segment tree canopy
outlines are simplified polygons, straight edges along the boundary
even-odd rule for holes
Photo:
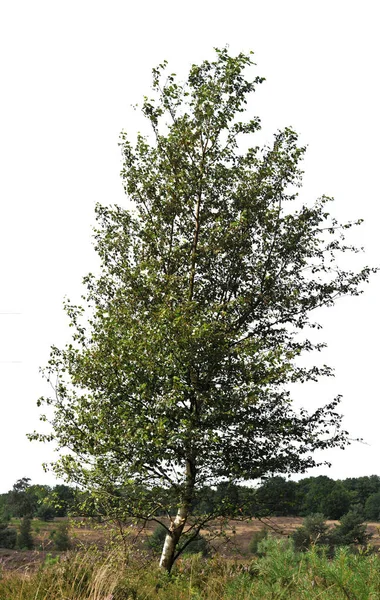
[[[292,409],[289,385],[333,374],[327,365],[302,366],[298,357],[324,347],[306,332],[319,326],[312,318],[314,309],[333,305],[340,296],[360,294],[360,285],[368,280],[372,269],[342,270],[337,261],[341,253],[358,251],[345,240],[345,231],[355,223],[342,224],[330,214],[332,199],[324,196],[311,205],[302,204],[296,196],[302,180],[301,162],[305,152],[291,127],[276,132],[270,145],[242,150],[241,138],[253,139],[261,124],[258,117],[239,120],[246,108],[248,97],[264,79],[252,76],[252,55],[230,56],[227,49],[216,50],[215,60],[192,66],[184,84],[162,64],[153,71],[152,97],[144,97],[141,111],[151,126],[151,136],[138,135],[134,145],[124,131],[120,137],[124,161],[121,174],[129,205],[96,207],[95,247],[101,261],[101,274],[85,276],[83,306],[65,303],[74,331],[72,342],[62,349],[53,346],[45,377],[55,385],[55,395],[39,400],[53,408],[50,435],[33,434],[40,440],[54,440],[64,452],[54,468],[62,476],[97,493],[97,501],[110,510],[122,510],[124,515],[158,520],[157,511],[166,511],[170,521],[162,521],[168,531],[160,564],[169,570],[181,550],[181,538],[194,535],[219,513],[191,516],[196,493],[205,485],[250,480],[277,473],[302,472],[315,465],[314,450],[345,446],[348,440],[337,411],[339,396],[314,412]],[[157,490],[166,488],[170,493],[163,496]]]

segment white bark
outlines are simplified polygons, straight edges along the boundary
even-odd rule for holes
[[[178,509],[177,514],[170,527],[170,532],[166,536],[160,560],[160,567],[170,572],[171,568],[173,564],[176,547],[181,535],[188,516],[188,507],[183,506]]]
[[[160,560],[160,567],[170,572],[174,562],[176,548],[181,536],[189,514],[195,479],[193,468],[191,463],[188,459],[186,462],[186,493],[174,519],[171,522],[168,534],[166,536]]]

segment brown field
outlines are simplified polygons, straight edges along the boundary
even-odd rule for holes
[[[214,550],[223,557],[241,559],[249,557],[249,544],[253,533],[265,527],[278,536],[289,536],[298,527],[302,525],[303,519],[299,517],[272,517],[260,520],[254,519],[246,521],[230,521],[228,528],[224,530],[224,535],[211,540],[211,544]],[[54,522],[44,523],[40,521],[33,520],[33,535],[36,549],[31,551],[19,550],[0,549],[0,570],[16,570],[24,573],[35,570],[49,557],[54,557],[61,554],[53,549],[53,544],[50,538],[50,533],[57,525],[59,519]],[[104,526],[95,525],[89,522],[71,522],[70,533],[73,549],[93,545],[104,548],[117,531],[114,526]],[[141,548],[144,546],[144,541],[151,533],[157,524],[153,523],[143,529],[131,525],[125,529],[129,543]],[[380,550],[380,523],[367,523],[367,530],[372,534],[371,545]],[[211,528],[211,534],[216,533],[220,528],[220,524],[216,521]],[[332,528],[338,521],[326,521]]]

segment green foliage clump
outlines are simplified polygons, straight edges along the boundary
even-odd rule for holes
[[[276,476],[268,479],[257,490],[255,498],[258,510],[262,512],[277,516],[285,516],[298,514],[297,497],[297,482],[286,480],[284,477]]]
[[[335,485],[329,494],[322,500],[321,505],[321,512],[329,518],[329,519],[338,520],[349,511],[351,502],[351,496],[349,492],[344,488],[342,484],[335,482]]]
[[[28,516],[24,516],[20,522],[19,533],[17,537],[17,544],[18,548],[23,549],[29,549],[27,550],[33,549],[34,543],[31,531],[32,531],[31,520]]]
[[[155,553],[159,553],[162,549],[166,535],[167,531],[165,527],[161,525],[158,525],[148,539],[148,545]]]
[[[188,543],[189,536],[182,536],[181,545],[178,550],[181,554],[188,555],[200,553],[203,556],[208,556],[210,553],[210,548],[206,539],[200,533],[192,540]],[[158,525],[148,539],[148,545],[156,554],[160,554],[162,552],[163,546],[167,532],[167,529],[162,525]],[[185,546],[182,552],[181,550],[180,549]]]
[[[0,548],[12,549],[16,547],[17,539],[17,532],[13,529],[9,528],[8,523],[0,523]]]
[[[258,555],[260,555],[259,549],[259,545],[263,540],[267,539],[269,533],[267,528],[263,527],[263,528],[255,532],[252,537],[250,541],[249,547],[249,551],[253,554]]]
[[[210,547],[206,539],[202,535],[198,534],[183,550],[183,555],[201,554],[204,558],[205,557],[210,555]],[[183,537],[182,547],[186,542],[186,536]]]
[[[355,511],[350,511],[340,519],[340,524],[333,529],[330,534],[330,543],[334,546],[366,546],[371,536],[366,530],[366,526],[363,522],[363,516],[359,513]]]
[[[328,543],[328,537],[327,535],[328,527],[325,522],[325,517],[319,513],[318,513],[307,516],[304,520],[303,526],[296,529],[292,536],[295,548],[298,551],[304,551],[308,549],[313,545],[323,545]]]
[[[309,477],[300,481],[298,485],[298,494],[300,498],[300,510],[299,514],[302,516],[307,516],[312,514],[323,513],[322,504],[326,498],[333,490],[335,486],[335,481],[326,476],[320,476],[316,477]]]
[[[36,517],[46,522],[53,521],[56,515],[56,511],[55,511],[54,507],[48,504],[43,504],[38,507],[36,514]]]
[[[331,553],[335,547],[346,546],[355,547],[359,546],[366,547],[371,536],[366,530],[366,527],[361,514],[355,511],[350,511],[341,518],[340,524],[331,529],[329,529],[322,514],[317,514],[311,515],[304,520],[303,526],[297,529],[292,536],[295,550],[304,552],[314,546],[325,546],[329,548]]]
[[[67,522],[63,521],[58,524],[57,528],[53,530],[50,534],[50,538],[53,540],[56,550],[62,551],[66,551],[70,549],[71,544],[69,536],[69,526]]]

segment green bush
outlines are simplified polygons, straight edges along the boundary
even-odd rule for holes
[[[329,557],[333,554],[335,548],[342,546],[349,546],[353,548],[359,546],[366,547],[371,536],[366,530],[366,527],[361,514],[355,511],[350,511],[340,519],[340,524],[330,530],[326,524],[323,515],[319,514],[311,515],[304,520],[303,526],[297,529],[292,536],[295,550],[304,552],[314,546],[327,546],[329,549]]]
[[[36,516],[43,521],[47,522],[52,521],[53,521],[56,515],[56,512],[54,508],[50,505],[46,504],[41,504],[43,505],[40,505],[37,511]]]
[[[15,530],[9,528],[7,523],[0,523],[0,548],[12,549],[16,547],[17,539],[17,534]]]
[[[31,532],[31,520],[29,516],[25,516],[21,519],[19,530],[19,534],[17,538],[17,544],[18,548],[23,549],[27,549],[29,550],[34,548],[34,544]]]
[[[299,552],[306,552],[311,546],[311,538],[305,527],[299,527],[293,532],[292,537],[293,542],[295,550]]]
[[[252,537],[250,541],[249,548],[249,550],[252,554],[260,556],[259,550],[259,546],[260,542],[268,537],[268,529],[264,527],[258,531],[255,532]]]
[[[210,549],[209,545],[207,541],[202,535],[198,534],[196,538],[189,543],[185,548],[182,555],[196,554],[200,553],[204,556],[208,556],[210,553]],[[167,532],[166,528],[159,524],[148,539],[148,544],[151,549],[157,554],[161,553]],[[185,536],[183,536],[182,543],[182,547],[186,542],[188,538]]]
[[[200,554],[205,557],[210,555],[210,547],[206,539],[202,535],[198,534],[195,539],[190,542],[183,551],[183,555]],[[185,536],[184,542],[186,542],[186,538]]]
[[[363,522],[363,518],[361,514],[355,511],[350,511],[340,519],[340,525],[336,526],[330,533],[330,542],[332,546],[352,546],[357,545],[362,546],[366,546],[371,536],[366,530],[366,524]]]
[[[326,525],[324,516],[318,512],[310,515],[304,519],[303,526],[296,529],[292,536],[294,546],[296,551],[301,551],[303,552],[307,550],[312,546],[319,545],[325,545],[329,543],[328,530],[328,526]]]
[[[147,541],[150,548],[156,553],[160,553],[162,550],[167,531],[162,525],[158,525],[153,532],[149,537]]]
[[[56,550],[62,551],[66,551],[70,549],[71,544],[69,536],[69,526],[67,522],[63,521],[58,524],[57,528],[53,530],[50,534],[50,538],[53,540]]]

